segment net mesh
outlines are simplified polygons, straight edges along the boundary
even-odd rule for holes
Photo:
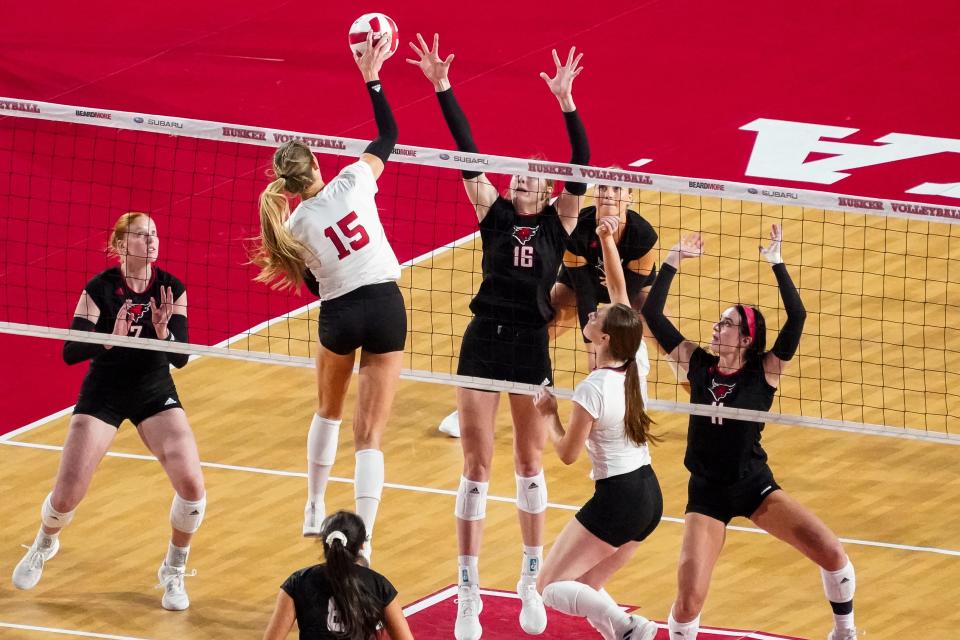
[[[774,222],[784,225],[783,254],[809,315],[797,357],[783,379],[769,418],[779,422],[943,436],[960,413],[959,270],[950,267],[958,228],[949,217],[900,215],[828,210],[836,195],[787,192],[811,205],[784,204],[729,185],[666,177],[656,182],[634,173],[595,171],[582,177],[633,188],[634,208],[658,230],[661,248],[668,248],[686,232],[703,232],[706,250],[703,259],[685,261],[668,303],[668,313],[687,338],[705,345],[722,310],[736,302],[755,304],[765,312],[770,342],[785,319],[772,272],[757,250]],[[80,291],[89,277],[115,264],[103,251],[111,225],[123,211],[148,211],[159,225],[161,266],[188,284],[192,345],[165,348],[307,366],[315,353],[319,306],[308,293],[301,297],[276,292],[251,281],[257,269],[246,262],[249,240],[259,234],[256,199],[266,183],[272,150],[286,135],[264,130],[64,106],[47,120],[26,109],[0,118],[0,201],[3,235],[0,245],[0,327],[2,331],[63,338]],[[466,198],[457,167],[484,165],[497,187],[506,185],[503,173],[527,172],[527,161],[400,146],[379,181],[378,206],[389,239],[404,267],[401,283],[409,315],[405,372],[411,377],[453,384],[461,338],[471,316],[468,305],[481,280],[481,254],[475,215]],[[563,332],[550,346],[557,388],[569,390],[588,373],[588,360],[577,329]],[[681,405],[688,397],[663,359],[656,356],[649,389],[661,408],[723,413],[722,409]],[[325,177],[357,158],[359,141],[311,136]],[[84,340],[109,341],[111,336],[84,336]],[[511,388],[508,384],[490,382],[490,388]]]

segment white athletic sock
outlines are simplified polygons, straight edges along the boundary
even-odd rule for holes
[[[165,565],[172,567],[185,567],[191,546],[181,547],[175,546],[171,541],[168,546],[168,550],[165,561]]]
[[[316,504],[321,512],[325,512],[324,495],[336,454],[341,420],[334,420],[321,417],[315,414],[311,423],[307,441],[308,481],[308,501]]]
[[[365,526],[368,538],[373,536],[374,525],[381,498],[384,481],[384,457],[382,451],[374,449],[365,449],[356,452],[355,481],[355,497],[356,511],[363,521]]]
[[[623,634],[632,624],[631,616],[624,611],[615,603],[611,604],[609,600],[588,585],[574,581],[562,581],[549,584],[543,591],[544,603],[557,610],[568,614],[586,618],[599,631],[610,624],[616,637]]]
[[[46,533],[41,526],[35,539],[34,545],[39,549],[48,549],[53,546],[60,534],[60,531],[50,534]]]
[[[848,614],[833,614],[835,628],[839,631],[855,628],[854,613],[852,612]]]
[[[539,573],[542,562],[542,558],[543,546],[529,546],[523,545],[523,551],[521,573],[521,581],[526,583],[535,582]]]
[[[458,558],[458,586],[464,586],[479,587],[478,556],[466,555],[460,555]]]
[[[608,620],[602,625],[596,624],[595,622],[588,619],[588,623],[599,632],[605,640],[619,640],[616,633],[612,622]],[[604,588],[598,589],[597,593],[607,601],[608,605],[614,606],[621,610],[623,610]]]
[[[688,622],[682,623],[676,621],[673,616],[672,607],[668,619],[669,640],[696,640],[698,634],[700,619],[699,615],[693,620]]]

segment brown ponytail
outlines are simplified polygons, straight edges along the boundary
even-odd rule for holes
[[[276,177],[261,194],[259,200],[259,211],[261,231],[259,243],[251,253],[251,262],[262,269],[254,279],[270,285],[274,289],[293,289],[299,293],[306,265],[303,257],[309,250],[290,233],[285,224],[290,214],[286,192],[301,196],[315,181],[312,150],[300,141],[292,141],[283,144],[274,154],[272,174]]]
[[[651,433],[652,420],[646,412],[640,387],[639,372],[635,358],[643,337],[643,327],[639,314],[627,305],[621,304],[614,304],[608,307],[602,331],[609,336],[609,351],[612,358],[627,361],[626,376],[624,389],[625,397],[625,409],[624,420],[626,436],[637,445],[660,442],[661,438]]]

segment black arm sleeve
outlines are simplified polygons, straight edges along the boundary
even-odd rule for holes
[[[586,165],[590,162],[590,150],[584,127],[577,111],[563,113],[572,150],[571,164]],[[580,196],[585,194],[587,187],[586,183],[567,181],[564,186],[565,190],[570,194]]]
[[[380,80],[365,83],[372,102],[375,119],[378,129],[378,136],[365,148],[364,153],[369,153],[376,156],[386,163],[397,141],[398,135],[398,129],[391,109],[386,99]]]
[[[172,341],[185,343],[189,342],[187,317],[181,314],[172,314],[168,322],[167,327],[169,335],[169,340]],[[180,353],[167,352],[168,361],[176,368],[182,368],[188,363],[189,355]]]
[[[91,359],[106,351],[105,347],[100,344],[70,341],[66,341],[63,348],[62,355],[64,362],[69,365],[76,364],[88,359]],[[75,330],[96,332],[96,325],[88,319],[75,316],[74,317],[69,328]]]
[[[305,269],[303,275],[304,284],[312,294],[318,297],[320,296],[319,283],[310,269]]]
[[[672,265],[663,264],[649,293],[642,309],[642,314],[652,333],[665,352],[669,354],[686,339],[664,314],[664,310],[671,283],[677,271]]]
[[[455,140],[458,150],[473,153],[479,152],[473,139],[469,124],[453,93],[451,88],[436,94],[446,122]],[[461,171],[463,178],[470,179],[480,176],[483,172],[467,171]]]
[[[788,361],[793,358],[799,345],[806,318],[806,311],[798,292],[784,264],[780,263],[773,266],[773,270],[776,276],[780,293],[787,315],[787,319],[780,331],[771,352],[775,356],[781,360]]]

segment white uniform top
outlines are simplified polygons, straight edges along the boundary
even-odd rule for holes
[[[321,300],[328,300],[341,296],[363,286],[397,280],[401,277],[399,263],[385,235],[374,197],[378,189],[371,167],[365,161],[358,161],[345,167],[316,196],[300,202],[285,224],[290,233],[310,251],[302,257],[318,282]]]
[[[647,444],[637,445],[626,436],[624,423],[625,405],[624,385],[625,373],[610,369],[596,369],[576,386],[572,400],[583,407],[596,421],[587,439],[586,448],[592,463],[591,479],[597,480],[628,473],[652,462]],[[647,399],[646,377],[650,368],[646,345],[642,342],[636,358],[639,373],[641,394],[646,405]]]

